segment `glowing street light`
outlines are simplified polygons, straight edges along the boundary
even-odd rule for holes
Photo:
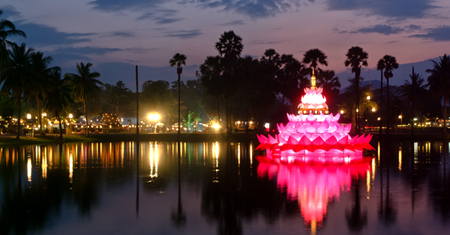
[[[29,112],[26,116],[26,117],[29,121],[32,117],[32,116]]]
[[[373,106],[372,111],[373,112],[377,111],[376,110]]]
[[[160,120],[161,116],[159,114],[155,113],[150,113],[152,114],[148,114],[147,118],[151,121],[152,121],[156,122]]]
[[[73,114],[71,113],[70,112],[68,116],[71,120],[73,118]]]

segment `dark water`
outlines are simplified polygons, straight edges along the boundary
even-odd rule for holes
[[[260,162],[254,158],[262,153],[254,151],[256,143],[218,142],[181,143],[181,176],[178,175],[178,150],[176,142],[140,142],[139,174],[137,174],[135,147],[133,142],[116,143],[92,143],[0,148],[0,234],[449,234],[450,226],[449,142],[390,143],[389,153],[376,151],[367,154],[374,156],[365,163],[333,166],[307,165],[280,165]]]

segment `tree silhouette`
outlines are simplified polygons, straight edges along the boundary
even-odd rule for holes
[[[57,72],[55,70],[61,71],[59,67],[49,67],[49,65],[52,61],[52,57],[44,56],[42,52],[33,52],[30,57],[31,61],[31,74],[35,81],[33,89],[30,90],[30,96],[35,100],[37,105],[39,126],[39,131],[41,136],[46,136],[42,130],[42,108],[41,103],[44,99],[48,98],[48,88],[52,85],[49,80],[50,73]]]
[[[81,62],[76,65],[78,74],[68,73],[64,74],[64,79],[67,79],[69,83],[72,88],[72,95],[76,102],[83,102],[84,109],[85,113],[86,123],[86,136],[90,135],[89,134],[89,117],[87,111],[87,100],[94,100],[96,96],[100,93],[101,90],[99,86],[104,84],[95,78],[100,77],[100,73],[96,72],[90,72],[91,63],[83,64],[85,63]]]
[[[20,139],[20,130],[21,108],[21,99],[23,95],[26,100],[29,96],[30,87],[34,87],[33,79],[31,79],[30,74],[31,69],[30,56],[33,51],[33,48],[26,48],[26,44],[24,42],[19,46],[13,43],[12,50],[9,51],[10,61],[8,66],[5,71],[5,75],[0,78],[0,84],[3,83],[2,87],[0,92],[5,95],[12,95],[13,99],[17,102],[18,113],[17,120],[18,118],[17,134],[16,139]]]
[[[6,39],[9,37],[12,36],[17,36],[26,37],[26,35],[23,31],[19,30],[16,29],[14,24],[10,21],[1,18],[0,23],[0,79],[9,62],[9,58],[8,47],[12,47],[14,43]],[[0,17],[3,13],[0,9]]]
[[[49,78],[50,86],[48,90],[49,94],[48,95],[52,98],[47,100],[47,108],[52,111],[53,111],[59,122],[60,136],[61,141],[63,138],[62,124],[61,115],[68,106],[71,101],[71,88],[66,80],[61,79],[61,73],[59,69],[54,69],[50,74]]]
[[[380,116],[380,126],[379,133],[381,139],[382,131],[382,123],[383,119],[384,119],[382,115],[383,101],[383,71],[385,68],[385,67],[384,63],[382,59],[380,59],[377,64],[377,70],[381,71],[380,72],[380,104],[379,108]]]
[[[309,69],[306,69],[306,70],[311,76],[312,70],[315,70],[316,72],[318,64],[328,66],[327,60],[327,56],[320,50],[316,48],[315,49],[311,49],[306,52],[305,51],[303,62],[305,64],[309,64]],[[320,67],[318,70],[321,71]]]
[[[318,73],[317,80],[318,87],[322,87],[323,89],[323,93],[327,98],[328,106],[330,107],[330,111],[334,112],[338,110],[332,110],[337,105],[335,105],[340,92],[341,82],[340,84],[339,77],[335,76],[335,72],[332,70],[324,70],[326,71],[321,71]]]
[[[440,59],[439,61],[431,60],[433,63],[433,69],[428,69],[425,71],[432,74],[427,78],[429,87],[431,93],[443,98],[444,104],[444,118],[443,116],[444,124],[444,134],[447,135],[447,105],[449,100],[450,80],[450,57],[447,55],[445,53],[443,57],[439,57]]]
[[[350,66],[352,68],[352,72],[355,73],[355,77],[353,81],[355,85],[355,89],[356,103],[357,104],[356,108],[359,112],[359,85],[361,80],[360,73],[361,75],[361,67],[364,66],[368,67],[368,61],[367,63],[368,56],[367,52],[363,51],[364,50],[360,47],[356,46],[357,47],[351,47],[348,51],[346,55],[347,59],[344,63],[346,67]],[[356,128],[356,133],[359,134],[359,113],[358,111],[356,114],[355,126]]]
[[[389,135],[390,130],[389,119],[389,104],[390,100],[389,95],[390,95],[389,90],[389,79],[393,77],[393,73],[392,72],[393,70],[398,68],[398,64],[395,57],[389,55],[385,55],[378,63],[377,67],[378,69],[378,66],[383,67],[384,67],[384,74],[383,72],[384,77],[387,81],[387,113],[386,111],[387,134]]]
[[[303,64],[302,64],[296,59],[291,55],[283,54],[281,57],[279,64],[280,64],[280,69],[276,72],[274,80],[277,83],[276,90],[281,93],[286,100],[291,104],[293,113],[296,113],[296,109],[299,102],[299,98],[303,95],[303,89],[309,85],[309,80],[305,78],[302,74],[304,70]]]
[[[223,67],[223,71],[222,76],[228,81],[224,85],[224,89],[223,96],[225,103],[225,113],[226,117],[227,133],[231,133],[230,107],[230,100],[231,96],[235,90],[234,86],[236,77],[235,74],[235,65],[243,49],[242,38],[234,33],[234,31],[223,32],[218,42],[215,45],[215,47],[221,56],[220,63]]]
[[[176,65],[177,66],[178,82],[178,134],[180,134],[181,130],[180,107],[181,107],[180,92],[180,76],[182,72],[182,65],[185,65],[186,57],[185,55],[178,53],[177,52],[169,62],[172,67]]]
[[[202,84],[205,88],[207,93],[217,99],[217,118],[220,122],[220,98],[223,97],[224,89],[224,80],[222,74],[221,76],[222,67],[220,63],[220,56],[211,57],[213,56],[208,56],[205,60],[203,64],[200,65],[200,70],[197,74]]]
[[[416,110],[423,106],[423,97],[429,96],[428,90],[426,88],[429,84],[424,84],[424,80],[421,75],[414,72],[414,66],[412,72],[409,76],[412,81],[404,80],[404,84],[400,88],[402,95],[405,100],[406,105],[411,107],[411,135],[414,136],[414,124],[413,120],[416,115]]]

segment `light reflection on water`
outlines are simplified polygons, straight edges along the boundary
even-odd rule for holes
[[[268,167],[265,176],[256,174],[261,164],[254,158],[261,152],[254,151],[255,142],[182,142],[180,151],[176,142],[139,142],[140,153],[135,155],[135,142],[88,143],[0,148],[0,234],[74,234],[87,233],[110,234],[279,234],[347,234],[354,231],[363,234],[444,234],[450,227],[450,180],[448,172],[450,142],[420,142],[391,142],[389,149],[390,155],[376,142],[377,150],[371,154],[375,157],[369,164],[369,168],[345,178],[333,176],[347,171],[312,166],[304,168],[280,166],[276,169],[289,169],[280,174]],[[178,150],[181,157],[181,183],[178,182]],[[139,176],[136,175],[136,157],[139,158]]]

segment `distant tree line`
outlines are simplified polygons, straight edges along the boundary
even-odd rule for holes
[[[162,116],[162,120],[168,127],[178,122],[178,109],[181,114],[181,120],[201,119],[205,122],[211,120],[222,123],[228,132],[232,132],[233,120],[252,120],[259,124],[261,129],[264,122],[268,121],[274,123],[284,121],[286,112],[296,113],[304,88],[311,86],[309,78],[314,70],[318,87],[322,87],[331,113],[335,113],[345,109],[341,120],[353,123],[354,131],[360,132],[361,127],[370,124],[370,120],[379,115],[383,124],[389,126],[398,121],[396,117],[401,113],[404,117],[403,120],[412,122],[413,118],[442,119],[446,122],[450,85],[450,59],[446,54],[437,61],[433,61],[433,68],[428,69],[429,76],[426,83],[423,77],[413,71],[409,78],[404,78],[404,85],[397,87],[388,85],[394,70],[399,68],[395,56],[385,55],[377,64],[382,85],[386,80],[387,87],[378,89],[368,86],[362,86],[361,68],[367,66],[368,53],[358,46],[351,47],[343,58],[344,66],[350,67],[355,76],[349,80],[350,84],[344,91],[340,92],[341,82],[333,70],[327,70],[328,63],[326,54],[317,48],[306,51],[300,61],[291,54],[280,54],[273,49],[266,49],[260,58],[242,55],[243,47],[242,38],[231,31],[223,33],[215,44],[218,55],[207,56],[197,71],[195,80],[181,81],[179,90],[177,81],[170,83],[164,80],[148,80],[143,83],[139,94],[140,112],[143,116],[156,111]],[[13,23],[5,19],[0,20],[0,116],[4,118],[23,117],[24,113],[32,113],[40,119],[38,121],[42,129],[42,110],[46,110],[59,120],[66,118],[70,112],[76,117],[85,115],[87,127],[93,117],[98,117],[103,113],[114,113],[121,117],[134,117],[136,106],[135,95],[121,80],[115,84],[104,84],[98,80],[100,73],[90,71],[92,64],[80,62],[76,64],[77,73],[67,73],[61,76],[61,70],[58,66],[51,67],[52,58],[23,44],[19,45],[7,39],[11,36],[27,37],[25,33],[15,27]],[[171,66],[177,66],[177,75],[181,75],[187,56],[177,53],[170,61]],[[20,124],[17,128],[17,138],[19,138]],[[372,99],[366,99],[367,94],[371,94]],[[378,114],[370,113],[376,109]],[[381,123],[375,120],[371,124]]]

